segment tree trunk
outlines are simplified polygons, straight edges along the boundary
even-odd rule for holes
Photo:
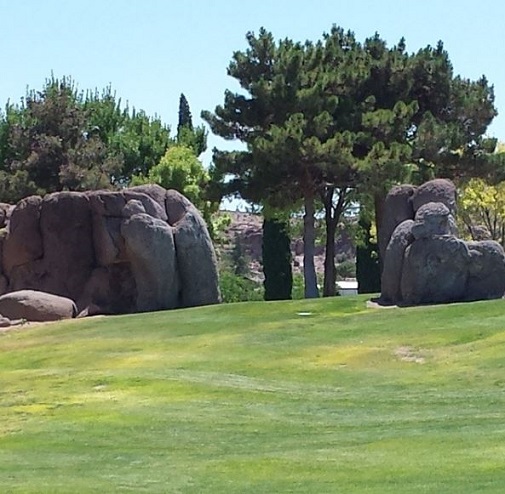
[[[304,276],[305,298],[317,298],[319,295],[317,284],[317,279],[314,262],[315,242],[315,215],[314,196],[309,196],[304,199],[305,214],[304,215],[304,231],[303,235],[304,245]]]
[[[337,204],[333,206],[333,198],[336,187],[328,187],[323,199],[325,210],[326,238],[325,251],[324,276],[323,297],[336,296],[336,278],[335,255],[335,239],[337,226],[345,206],[347,191],[346,189],[340,189]]]
[[[325,251],[324,274],[323,297],[336,296],[336,277],[335,254],[335,242],[336,222],[331,218],[326,218],[326,240]]]

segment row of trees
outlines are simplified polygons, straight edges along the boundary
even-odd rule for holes
[[[40,91],[29,91],[19,104],[8,104],[0,117],[0,200],[13,203],[30,194],[43,194],[64,190],[83,190],[103,188],[119,188],[134,183],[150,182],[177,189],[184,193],[200,207],[206,202],[204,193],[210,179],[197,157],[206,150],[207,133],[203,126],[194,128],[188,102],[184,95],[180,95],[177,133],[173,138],[168,127],[157,118],[123,105],[109,86],[101,91],[79,92],[71,78],[58,79],[51,77]]]
[[[258,34],[247,33],[247,50],[235,52],[227,73],[237,80],[242,88],[240,92],[226,91],[223,104],[201,114],[214,133],[226,139],[239,140],[246,144],[246,150],[237,152],[214,151],[213,173],[220,185],[222,194],[236,193],[244,198],[263,205],[268,212],[304,209],[304,243],[305,295],[310,298],[318,295],[314,265],[314,217],[319,206],[323,208],[326,225],[326,253],[324,295],[333,295],[335,290],[334,239],[337,225],[348,204],[359,202],[363,210],[372,210],[377,230],[382,227],[382,205],[389,186],[402,181],[420,182],[435,176],[456,179],[475,176],[489,178],[496,175],[499,167],[492,153],[497,140],[485,138],[485,130],[496,114],[493,89],[484,76],[475,82],[455,75],[448,54],[441,43],[408,54],[404,39],[391,48],[377,34],[360,43],[353,34],[335,26],[318,41],[301,43],[288,39],[276,41],[271,33],[262,28]]]
[[[382,204],[391,185],[404,181],[418,183],[435,176],[461,180],[474,177],[497,183],[504,178],[503,154],[495,154],[496,140],[485,138],[485,130],[496,114],[493,89],[484,77],[474,81],[454,75],[452,64],[441,42],[410,54],[403,39],[390,48],[377,34],[360,42],[353,33],[336,26],[316,41],[277,40],[265,29],[247,35],[247,49],[235,52],[227,72],[242,86],[239,92],[226,91],[223,104],[201,114],[216,135],[245,143],[245,150],[229,152],[214,149],[212,167],[206,171],[197,157],[206,150],[207,134],[204,127],[194,127],[189,105],[183,94],[180,98],[177,132],[174,137],[160,119],[123,105],[109,86],[102,91],[79,92],[71,78],[50,78],[41,91],[29,91],[18,105],[8,104],[0,117],[0,201],[14,202],[31,193],[41,194],[62,190],[80,190],[151,182],[178,189],[199,206],[208,220],[224,195],[234,194],[261,206],[264,217],[265,288],[267,298],[286,298],[291,285],[290,257],[286,223],[292,212],[304,211],[304,258],[305,296],[319,296],[314,262],[315,218],[317,213],[324,215],[326,231],[326,253],[323,295],[334,295],[336,275],[334,245],[338,225],[349,205],[360,204],[360,224],[364,233],[359,259],[370,261],[372,222],[379,231],[382,225]],[[364,265],[357,271],[370,273],[373,267]]]

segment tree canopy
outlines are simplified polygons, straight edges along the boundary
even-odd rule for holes
[[[121,102],[108,86],[101,94],[97,91],[79,92],[73,80],[67,77],[60,79],[50,77],[40,91],[29,90],[19,105],[8,104],[0,118],[0,200],[13,203],[30,194],[42,194],[63,190],[83,190],[128,185],[133,174],[144,173],[158,163],[172,141],[168,128],[157,118],[150,118],[143,112],[121,107]]]
[[[246,150],[239,152],[214,151],[214,175],[221,183],[223,193],[235,192],[250,200],[291,208],[303,202],[305,210],[305,255],[304,259],[306,296],[317,295],[313,265],[313,220],[317,204],[324,205],[327,228],[327,252],[331,252],[335,234],[335,225],[353,193],[370,196],[375,204],[375,222],[381,228],[381,205],[387,191],[392,185],[408,178],[420,181],[437,176],[449,178],[488,173],[489,157],[495,142],[485,138],[485,130],[496,114],[493,89],[484,78],[474,82],[455,75],[447,53],[441,42],[412,53],[407,53],[404,39],[390,49],[377,33],[360,44],[352,33],[336,26],[319,41],[301,43],[286,39],[275,41],[273,35],[262,28],[257,35],[248,32],[246,50],[234,52],[227,73],[237,80],[242,88],[240,92],[225,91],[224,104],[202,114],[214,133],[226,139],[238,139],[246,144]],[[325,272],[325,293],[329,293],[334,282],[334,260],[328,259]]]

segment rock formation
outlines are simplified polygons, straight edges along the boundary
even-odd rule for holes
[[[32,290],[70,299],[76,304],[77,312],[83,315],[140,312],[219,303],[217,264],[213,248],[205,223],[192,203],[176,191],[153,185],[146,185],[115,192],[105,191],[52,193],[44,197],[33,196],[23,199],[12,209],[0,203],[0,222],[4,229],[0,231],[0,295],[21,290]]]
[[[382,285],[381,302],[391,304],[403,304],[408,305],[489,299],[502,297],[505,292],[505,253],[500,244],[491,240],[467,242],[457,238],[454,216],[456,208],[456,195],[454,185],[449,180],[438,179],[426,183],[419,187],[403,186],[393,188],[386,199],[385,210],[385,226],[380,240],[385,246]]]

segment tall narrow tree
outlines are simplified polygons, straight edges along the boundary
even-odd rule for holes
[[[184,146],[192,149],[197,157],[201,155],[207,148],[207,132],[203,126],[194,127],[189,104],[184,94],[181,94],[179,101],[179,108],[177,132],[177,142],[180,146]]]

